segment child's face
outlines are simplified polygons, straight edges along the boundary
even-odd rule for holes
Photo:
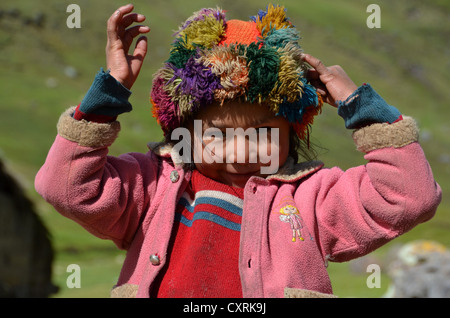
[[[262,176],[274,173],[285,163],[289,152],[289,136],[290,126],[286,119],[274,115],[267,107],[256,104],[244,103],[237,101],[231,101],[221,106],[214,104],[199,112],[195,119],[197,123],[201,120],[196,129],[189,127],[194,141],[194,162],[197,169],[202,173],[212,179],[228,185],[243,188],[250,176]]]

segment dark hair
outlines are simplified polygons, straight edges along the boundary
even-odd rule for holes
[[[291,125],[289,135],[289,154],[294,160],[294,162],[305,161],[311,161],[317,159],[317,154],[315,150],[311,145],[311,143],[307,140],[303,140],[299,138],[292,126]]]

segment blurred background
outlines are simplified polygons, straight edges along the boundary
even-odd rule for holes
[[[61,113],[67,108],[80,102],[100,67],[105,67],[106,21],[115,9],[127,2],[112,0],[17,0],[1,0],[0,9],[0,152],[2,171],[0,205],[0,296],[15,297],[107,297],[118,276],[125,254],[109,242],[94,237],[72,221],[62,217],[36,194],[33,183],[36,172],[43,163],[56,134],[56,123]],[[388,103],[400,109],[402,113],[416,118],[421,128],[420,141],[430,162],[436,179],[443,189],[443,201],[433,219],[366,257],[349,263],[328,265],[334,291],[339,297],[382,297],[387,294],[394,279],[389,267],[401,247],[420,239],[429,243],[421,245],[422,250],[445,251],[450,245],[450,127],[449,123],[450,45],[450,3],[445,0],[418,1],[414,0],[380,1],[367,0],[286,0],[272,3],[287,6],[289,18],[302,34],[301,45],[305,51],[319,58],[327,65],[340,64],[357,84],[370,83]],[[229,1],[134,0],[135,10],[147,16],[146,24],[152,29],[149,35],[149,53],[130,100],[134,108],[133,112],[121,115],[122,130],[118,139],[110,149],[112,156],[131,151],[147,152],[146,142],[162,140],[162,134],[150,112],[149,95],[153,74],[168,57],[172,34],[185,19],[200,8],[220,6],[227,11],[227,18],[247,19],[270,3],[257,0]],[[327,106],[316,120],[312,132],[312,140],[322,161],[329,167],[337,165],[344,169],[365,163],[361,154],[356,151],[351,136],[334,108]],[[366,21],[370,14],[366,10],[370,3],[377,3],[381,10],[381,28],[368,28]],[[66,22],[70,14],[65,10],[73,2],[81,8],[81,28],[68,28]],[[70,273],[66,271],[70,264],[78,264],[81,270],[81,288],[69,288],[66,283]],[[366,271],[369,264],[379,264],[381,271],[381,284],[375,288],[368,288],[367,279],[371,273]]]

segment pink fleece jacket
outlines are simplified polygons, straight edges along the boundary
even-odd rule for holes
[[[244,192],[244,204],[241,229],[239,269],[244,297],[277,297],[303,295],[304,289],[316,296],[333,294],[326,268],[327,261],[344,262],[368,253],[433,216],[441,199],[441,189],[434,179],[430,168],[418,141],[418,131],[413,119],[406,117],[402,121],[392,124],[374,124],[355,131],[354,138],[357,148],[363,152],[369,163],[343,171],[338,168],[323,168],[323,164],[317,161],[296,164],[289,160],[277,173],[266,178],[253,177],[247,182]],[[108,147],[115,139],[120,129],[119,123],[102,124],[72,119],[73,108],[62,115],[58,124],[58,134],[45,163],[36,176],[35,185],[38,192],[62,214],[74,220],[98,237],[113,240],[118,247],[127,250],[127,255],[113,296],[149,297],[155,278],[166,263],[169,240],[173,224],[176,204],[189,182],[191,174],[174,158],[168,145],[156,145],[147,153],[130,153],[116,157],[108,156]],[[294,240],[291,225],[281,216],[280,209],[290,205],[298,209],[304,241]]]

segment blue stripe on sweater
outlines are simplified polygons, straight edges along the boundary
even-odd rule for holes
[[[191,227],[196,220],[207,220],[235,231],[240,231],[241,227],[241,225],[237,223],[227,220],[215,214],[209,212],[199,211],[194,213],[194,215],[192,220],[190,220],[185,217],[181,214],[177,213],[175,216],[175,220],[176,220],[189,227]]]
[[[195,202],[192,206],[186,198],[182,197],[179,201],[179,205],[180,204],[185,207],[187,211],[193,213],[196,205],[201,204],[211,204],[230,212],[239,216],[242,216],[242,208],[235,205],[227,201],[221,199],[209,197],[204,197],[196,198]]]

